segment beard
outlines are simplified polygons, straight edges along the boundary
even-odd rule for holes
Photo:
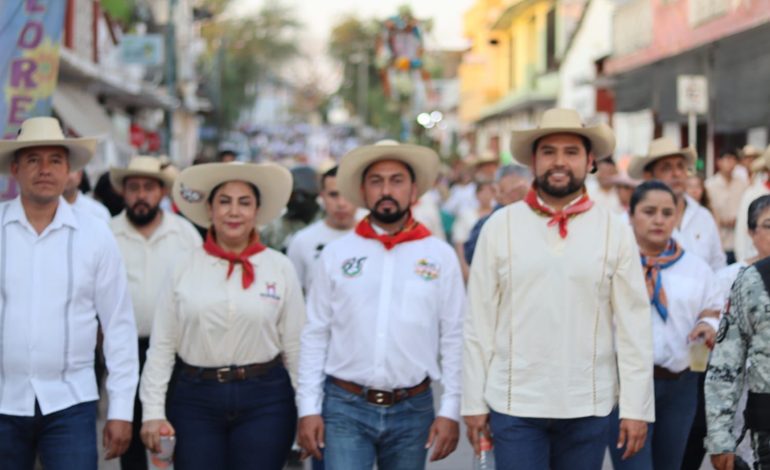
[[[160,211],[159,205],[151,207],[146,202],[140,201],[131,206],[126,206],[126,216],[133,225],[140,227],[146,226],[154,220]]]
[[[371,217],[377,221],[384,224],[391,224],[400,220],[409,212],[409,208],[402,208],[398,202],[393,198],[389,196],[383,196],[374,206],[371,210]],[[388,201],[392,203],[396,206],[394,209],[378,210],[378,208],[382,203]]]
[[[551,175],[558,170],[553,169],[548,171],[543,175],[536,178],[537,187],[546,194],[553,197],[560,198],[576,193],[582,188],[585,182],[585,178],[578,180],[570,170],[566,170],[566,172],[569,178],[568,182],[565,186],[557,187],[550,184],[548,180]],[[559,169],[559,171],[565,171],[565,170]]]

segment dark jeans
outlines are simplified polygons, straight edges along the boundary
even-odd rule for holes
[[[601,470],[606,447],[606,438],[609,426],[609,417],[590,417],[570,419],[522,418],[503,414],[492,411],[490,415],[490,426],[493,436],[494,452],[497,470],[541,469],[560,470]]]
[[[168,405],[168,417],[176,432],[176,443],[174,461],[174,470],[194,470],[258,468],[266,470],[281,470],[289,455],[296,431],[297,415],[294,399],[294,393],[288,373],[283,366],[276,366],[263,376],[225,383],[191,377],[183,373],[178,374]]]
[[[326,467],[331,470],[360,470],[373,468],[375,461],[379,470],[421,470],[425,468],[427,451],[425,446],[434,417],[433,395],[431,389],[388,407],[375,405],[368,402],[361,396],[348,392],[327,380],[322,412],[325,428],[325,445],[324,460]]]
[[[128,450],[120,457],[120,461],[122,470],[147,470],[148,468],[146,449],[141,439],[140,434],[142,423],[142,411],[141,402],[139,398],[139,390],[137,389],[134,406],[134,410],[132,434],[132,439]],[[138,338],[138,345],[139,373],[141,375],[146,359],[146,354],[149,347],[149,338]]]
[[[686,448],[681,466],[681,470],[696,470],[700,469],[706,453],[705,451],[704,440],[707,434],[707,427],[705,409],[705,398],[704,393],[705,373],[695,373],[698,377],[697,392],[697,404],[695,416],[690,430]]]
[[[619,431],[619,421],[617,408],[613,411],[609,441],[610,452],[615,470],[630,470],[679,469],[682,463],[689,432],[696,411],[698,374],[687,371],[679,379],[656,379],[654,384],[655,392],[655,424],[648,424],[648,432],[644,447],[634,456],[626,460],[620,460],[625,449],[616,449]]]
[[[36,402],[34,417],[0,415],[0,467],[4,470],[33,470],[36,455],[39,455],[41,463],[46,470],[97,470],[96,420],[97,403],[93,401],[79,404],[60,411],[43,416]]]

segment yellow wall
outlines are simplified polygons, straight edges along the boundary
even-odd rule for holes
[[[546,71],[546,20],[548,12],[554,4],[554,0],[478,0],[465,15],[465,32],[471,43],[471,48],[466,54],[459,70],[461,91],[460,118],[466,122],[476,121],[484,107],[491,105],[507,95],[530,89],[532,73],[542,73]],[[510,25],[504,31],[491,31],[492,27],[509,6],[520,5],[521,10],[513,17]],[[488,43],[491,38],[498,39],[498,44],[494,46]],[[513,44],[513,56],[510,52]]]

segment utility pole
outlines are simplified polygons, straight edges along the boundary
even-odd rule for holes
[[[178,0],[168,0],[168,19],[166,27],[166,83],[169,96],[176,97],[176,42],[174,16]],[[172,150],[173,132],[173,110],[165,110],[166,135],[165,150],[173,162]]]

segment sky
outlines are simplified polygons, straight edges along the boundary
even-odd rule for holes
[[[288,4],[295,6],[300,17],[307,29],[307,39],[310,44],[325,45],[328,34],[335,22],[349,13],[353,13],[364,19],[376,17],[383,19],[395,15],[400,5],[408,4],[417,18],[434,18],[434,29],[426,40],[430,48],[440,48],[459,49],[465,47],[467,43],[463,37],[463,13],[470,8],[474,0],[314,0],[282,0]],[[234,11],[238,14],[247,14],[258,9],[266,0],[236,0]]]

